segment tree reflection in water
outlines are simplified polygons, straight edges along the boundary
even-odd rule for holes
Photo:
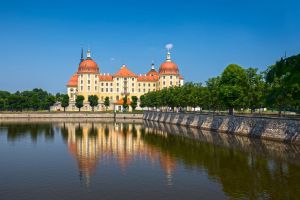
[[[147,159],[150,163],[157,162],[165,173],[167,184],[172,186],[176,170],[182,165],[188,170],[204,171],[210,180],[221,184],[224,192],[231,199],[292,199],[300,196],[300,188],[299,184],[300,176],[299,146],[294,146],[273,142],[249,139],[249,138],[216,133],[163,124],[148,122],[140,123],[102,122],[60,122],[58,123],[4,123],[0,124],[7,129],[7,141],[12,142],[29,136],[33,142],[37,142],[39,137],[43,136],[46,140],[53,139],[56,134],[61,134],[63,141],[67,144],[69,151],[76,161],[78,166],[80,180],[87,186],[91,184],[91,179],[97,171],[97,166],[102,163],[108,162],[113,159],[117,161],[118,165],[123,173],[138,159]]]

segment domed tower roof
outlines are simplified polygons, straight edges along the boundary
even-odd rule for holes
[[[157,71],[155,70],[153,62],[151,65],[151,70],[147,72],[147,74],[145,75],[150,76],[158,76],[159,75]]]
[[[168,49],[166,61],[163,63],[161,65],[159,69],[159,74],[168,75],[177,75],[179,74],[179,70],[177,65],[175,64],[177,63],[172,62],[171,59],[171,55],[169,50]]]
[[[96,62],[92,60],[90,53],[91,53],[89,49],[87,52],[87,58],[84,60],[80,62],[78,69],[78,73],[99,73],[99,68]]]
[[[77,73],[72,76],[67,84],[68,87],[77,87],[78,83],[78,74]]]

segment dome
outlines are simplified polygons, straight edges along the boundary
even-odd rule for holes
[[[179,70],[177,65],[173,62],[169,61],[165,61],[167,62],[162,63],[159,69],[159,74],[175,75],[179,74]]]
[[[78,83],[78,74],[74,74],[70,79],[67,85],[69,87],[77,87]]]
[[[91,59],[88,58],[88,59],[82,61],[79,66],[78,71],[78,73],[99,73],[99,68],[96,62]]]

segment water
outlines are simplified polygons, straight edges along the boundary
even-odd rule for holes
[[[192,129],[170,125],[139,121],[135,122],[129,121],[116,122],[93,120],[71,120],[67,121],[57,120],[48,121],[40,119],[39,121],[0,121],[0,200],[27,199],[33,200],[38,199],[300,199],[300,147],[267,141],[263,141],[230,135]]]

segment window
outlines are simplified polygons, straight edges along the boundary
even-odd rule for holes
[[[163,79],[165,79],[165,76],[163,76]]]
[[[97,84],[97,81],[95,79],[95,84]]]
[[[144,94],[145,93],[145,89],[143,89]]]
[[[117,88],[117,92],[119,92],[119,88]]]
[[[153,83],[153,87],[157,86],[155,85],[157,84]]]
[[[143,85],[145,88],[145,83]]]
[[[165,85],[165,81],[163,81],[163,85]]]
[[[119,81],[119,78],[117,78],[117,81]]]
[[[101,99],[103,102],[104,97],[102,95]]]
[[[108,83],[106,83],[106,86],[108,86]]]
[[[95,75],[95,78],[97,78],[97,75]]]
[[[138,83],[138,86],[140,86],[140,83]]]
[[[134,88],[132,88],[132,92],[134,93]]]
[[[97,86],[95,86],[95,91],[97,91]]]
[[[113,83],[110,83],[110,86],[113,86]]]
[[[83,86],[81,86],[81,91],[83,91]]]
[[[111,95],[110,99],[113,100],[113,97]]]
[[[81,84],[83,84],[83,80],[81,80]]]
[[[139,94],[140,93],[140,89],[138,89]]]
[[[117,83],[117,86],[119,86],[119,83]]]
[[[134,83],[132,83],[132,87],[134,87]]]
[[[88,74],[88,78],[90,78],[90,74]]]
[[[150,87],[150,83],[148,83],[148,87]]]
[[[132,78],[132,81],[134,81],[134,78]]]
[[[124,78],[124,81],[127,81],[127,78]]]
[[[88,84],[90,84],[90,80],[88,80]]]
[[[170,85],[173,85],[172,81],[170,81]]]
[[[106,88],[106,92],[108,92],[108,88]]]
[[[170,79],[172,79],[172,76],[170,76]]]
[[[119,100],[119,96],[116,96],[116,100]]]
[[[148,92],[150,92],[150,89],[148,89]]]
[[[88,86],[88,91],[90,91],[90,86]]]
[[[104,86],[104,83],[101,83],[101,86]]]
[[[101,92],[105,91],[103,90],[105,89],[101,88]]]
[[[110,92],[113,92],[113,88],[110,88]]]

